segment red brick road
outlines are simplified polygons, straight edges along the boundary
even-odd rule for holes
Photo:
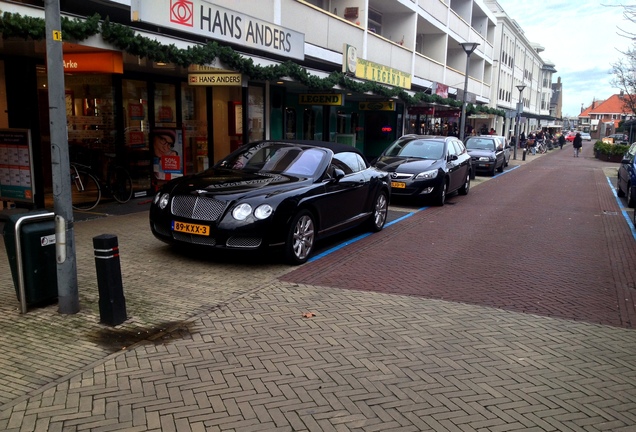
[[[586,148],[587,158],[573,159],[569,150],[544,156],[479,185],[467,197],[452,197],[444,208],[430,208],[327,256],[294,269],[280,264],[226,261],[180,254],[153,238],[148,229],[147,213],[97,219],[75,224],[81,309],[75,316],[60,315],[54,305],[19,314],[4,250],[0,249],[0,430],[13,431],[436,431],[633,431],[636,420],[636,335],[634,331],[634,236],[602,170],[612,166],[591,158],[591,148]],[[99,324],[92,237],[105,232],[119,235],[123,276],[129,319],[115,329]]]
[[[621,215],[619,205],[603,171],[609,164],[593,158],[591,146],[586,146],[584,157],[574,158],[569,149],[558,150],[472,189],[468,196],[455,196],[443,207],[431,207],[394,226],[286,275],[283,281],[425,297],[492,307],[553,317],[632,328],[636,326],[635,302],[636,246],[631,227]]]

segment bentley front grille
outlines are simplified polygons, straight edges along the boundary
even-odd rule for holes
[[[204,221],[217,221],[222,215],[226,207],[226,203],[212,198],[190,195],[180,195],[173,198],[171,206],[171,211],[173,215],[186,218]]]

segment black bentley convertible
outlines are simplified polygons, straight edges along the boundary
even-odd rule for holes
[[[301,264],[307,261],[318,239],[362,225],[373,231],[381,231],[386,221],[391,188],[388,173],[370,166],[363,154],[353,147],[334,143],[311,141],[282,141],[255,142],[241,147],[209,169],[197,174],[174,179],[163,186],[154,197],[149,216],[152,233],[159,239],[170,244],[203,246],[220,250],[263,250],[280,246],[290,264]]]

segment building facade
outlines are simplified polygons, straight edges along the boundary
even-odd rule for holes
[[[276,0],[247,1],[235,0],[60,0],[61,15],[76,25],[66,27],[63,37],[65,94],[70,160],[88,164],[103,173],[113,161],[125,164],[133,177],[135,197],[149,195],[165,180],[205,169],[243,143],[261,139],[300,139],[338,141],[357,146],[371,159],[396,138],[406,133],[457,134],[465,89],[468,131],[495,128],[501,135],[512,127],[519,82],[529,85],[523,94],[524,113],[542,114],[544,63],[515,26],[500,32],[496,15],[487,1],[475,0]],[[28,27],[45,20],[42,0],[2,1],[4,38],[0,50],[0,130],[29,130],[32,177],[25,181],[11,174],[0,177],[0,197],[42,206],[52,195],[45,38],[33,36]],[[16,172],[10,154],[14,147],[0,142],[0,149],[5,149],[0,169],[4,173]],[[464,41],[479,44],[469,57],[462,47]],[[157,153],[160,142],[170,147],[170,157]],[[3,187],[20,180],[21,187]]]
[[[627,95],[621,93],[612,95],[607,100],[596,100],[588,107],[582,110],[578,117],[578,121],[579,129],[590,134],[593,140],[597,140],[610,135],[616,133],[622,122],[631,123],[635,116],[626,102]],[[631,138],[633,134],[631,130],[625,130]]]
[[[528,40],[519,24],[511,17],[505,11],[496,0],[484,0],[497,19],[495,43],[495,50],[498,54],[498,58],[493,62],[493,81],[491,87],[491,106],[504,110],[506,114],[503,129],[509,135],[514,133],[517,121],[519,124],[519,130],[525,134],[547,127],[552,121],[551,126],[556,127],[554,114],[550,110],[550,102],[553,94],[552,85],[552,76],[556,71],[553,63],[543,59],[539,54],[545,50],[541,45]],[[522,110],[517,109],[521,102]]]

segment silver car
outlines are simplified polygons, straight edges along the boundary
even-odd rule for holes
[[[580,132],[580,133],[582,140],[589,141],[591,141],[591,135],[589,133],[585,132]]]

